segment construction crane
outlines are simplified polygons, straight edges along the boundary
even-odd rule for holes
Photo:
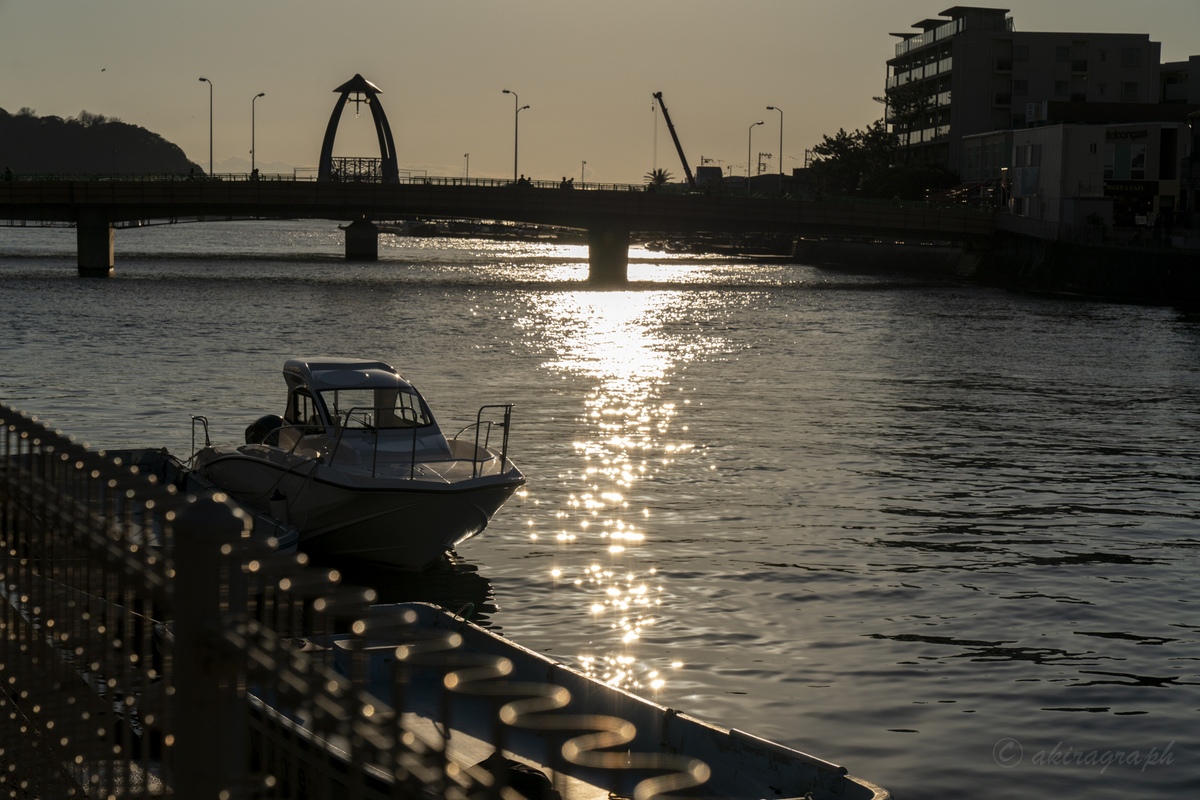
[[[696,182],[670,118],[662,96],[662,92],[656,92],[652,95],[658,102],[679,156],[686,176],[689,187],[696,189]]]

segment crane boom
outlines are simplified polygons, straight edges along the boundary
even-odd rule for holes
[[[662,97],[662,92],[657,92],[652,95],[658,102],[672,138],[686,176],[688,184],[692,189],[696,188],[696,183],[677,135]]]

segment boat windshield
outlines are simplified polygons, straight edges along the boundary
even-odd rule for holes
[[[395,388],[352,388],[327,390],[319,392],[331,415],[339,419],[339,423],[351,430],[369,430],[420,427],[431,423],[418,397],[413,393]]]

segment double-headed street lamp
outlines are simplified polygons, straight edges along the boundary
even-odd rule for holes
[[[585,180],[585,175],[586,161],[581,161],[581,186]]]
[[[469,153],[464,154],[465,162],[465,166],[464,181],[469,180]]]
[[[210,165],[209,174],[211,177],[213,170],[213,83],[208,79],[200,76],[199,81],[209,83],[210,89]]]
[[[266,95],[261,92],[252,99],[252,147],[251,151],[252,159],[252,175],[255,174],[255,103],[258,98]]]
[[[750,189],[751,162],[751,151],[752,131],[755,126],[763,125],[764,121],[759,121],[749,125],[748,138],[748,152],[747,175],[747,193]]]
[[[783,113],[781,109],[773,106],[768,106],[766,110],[776,110],[780,115],[780,133],[779,158],[778,162],[779,166],[779,187],[778,191],[782,194],[783,162],[783,157],[782,153],[783,145]]]
[[[515,110],[514,119],[514,175],[513,180],[515,185],[518,178],[518,151],[519,129],[519,115],[520,111],[530,108],[530,105],[519,106],[518,94],[507,89],[502,89],[503,93],[513,94],[514,100],[514,106]]]

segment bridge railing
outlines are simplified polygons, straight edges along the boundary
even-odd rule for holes
[[[216,173],[212,174],[170,173],[139,174],[103,173],[32,173],[13,175],[9,180],[25,182],[69,181],[74,182],[129,182],[138,183],[183,182],[219,183],[224,182],[316,182],[316,174],[261,173],[257,175],[250,173]],[[592,191],[647,191],[646,184],[606,183],[574,183],[564,186],[563,181],[526,179],[524,183],[505,178],[474,178],[447,176],[400,175],[399,184],[416,185],[494,187],[549,189],[578,189]],[[343,179],[334,182],[353,183],[380,183],[375,180]],[[684,191],[687,187],[679,186],[657,187],[662,192]]]

